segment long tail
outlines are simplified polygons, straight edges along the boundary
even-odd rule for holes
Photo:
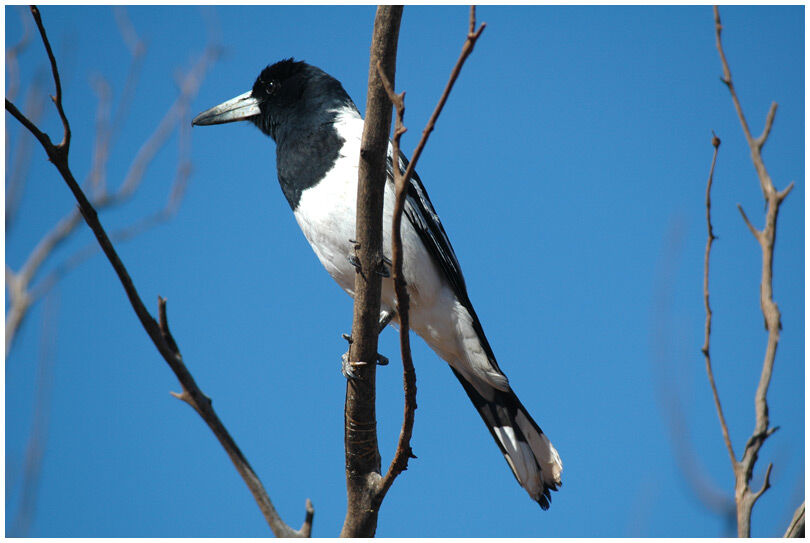
[[[459,380],[481,416],[504,456],[518,482],[545,511],[550,507],[550,490],[556,491],[561,484],[562,462],[555,448],[515,395],[511,390],[503,391],[482,383],[471,384],[463,375],[453,368],[453,372]]]

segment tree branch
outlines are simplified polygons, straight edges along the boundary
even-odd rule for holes
[[[97,168],[101,168],[106,159],[116,125],[108,129],[105,139],[111,140],[103,148],[102,157],[94,163],[89,179],[95,193],[91,203],[96,210],[107,209],[121,204],[133,196],[143,179],[147,167],[173,131],[186,117],[190,103],[201,85],[204,74],[219,55],[220,49],[217,45],[210,45],[188,72],[180,84],[180,93],[154,131],[138,151],[123,182],[115,192],[107,192],[103,182],[93,181]],[[18,290],[27,296],[12,296],[12,304],[8,312],[6,322],[6,355],[10,350],[17,330],[31,304],[52,286],[53,282],[81,260],[81,255],[74,255],[38,285],[29,288],[37,273],[56,248],[68,239],[76,230],[81,221],[81,212],[74,208],[40,240],[16,275]],[[180,169],[171,193],[169,206],[152,217],[147,217],[143,222],[149,227],[171,216],[179,201],[176,195],[181,194],[186,182],[188,166],[181,157]],[[7,100],[6,108],[27,128],[32,132],[47,150],[46,142],[50,145],[50,139],[36,127],[35,123],[17,110],[16,106]],[[133,85],[134,59],[127,85]],[[187,138],[183,138],[181,128],[181,146]]]
[[[62,102],[62,89],[56,61],[50,44],[44,29],[39,11],[36,6],[31,6],[31,11],[41,37],[49,59],[55,86],[55,96],[52,97],[63,126],[63,139],[56,147],[60,153],[64,153],[65,160],[66,162],[71,138],[71,132],[68,120],[65,113]]]
[[[790,524],[783,537],[788,538],[805,538],[805,503],[803,502],[796,510]]]
[[[354,293],[355,298],[351,342],[349,348],[349,364],[356,370],[355,377],[347,380],[345,410],[345,435],[347,494],[347,513],[341,533],[342,537],[369,537],[375,534],[381,497],[378,491],[380,483],[380,457],[377,442],[375,400],[376,365],[381,297],[381,276],[377,272],[383,268],[382,237],[382,216],[386,175],[386,156],[391,120],[391,103],[386,94],[376,68],[379,62],[390,81],[395,75],[397,44],[403,6],[377,6],[371,45],[366,115],[360,153],[357,203],[356,232],[356,255],[360,264],[360,272],[355,275]]]
[[[716,44],[724,71],[723,79],[729,90],[751,153],[751,157],[757,173],[767,208],[764,228],[758,232],[738,205],[747,226],[759,243],[762,253],[762,270],[760,290],[760,302],[768,334],[767,345],[760,378],[754,400],[756,417],[754,430],[747,442],[741,458],[735,469],[735,498],[737,505],[738,536],[749,537],[751,514],[754,504],[769,486],[770,465],[766,473],[765,483],[759,491],[752,492],[749,485],[760,449],[765,441],[776,429],[769,426],[767,392],[770,384],[781,327],[781,316],[777,305],[773,299],[773,261],[777,219],[780,206],[790,189],[790,184],[782,193],[776,190],[767,172],[761,154],[761,150],[771,130],[777,104],[771,104],[762,135],[756,139],[752,137],[733,84],[729,67],[722,45],[721,35],[722,29],[718,7],[714,6]]]
[[[710,341],[712,314],[709,299],[709,268],[711,247],[715,237],[711,221],[711,189],[713,181],[713,176],[721,140],[713,134],[712,143],[714,150],[706,190],[706,217],[708,234],[704,260],[704,303],[706,315],[705,324],[705,335],[702,350],[705,359],[706,369],[712,392],[726,447],[729,453],[733,470],[736,470],[737,461],[729,435],[729,431],[725,418],[717,389],[711,364],[710,349]]]
[[[401,225],[408,183],[418,160],[467,58],[471,53],[477,40],[486,26],[483,22],[476,32],[475,6],[471,6],[469,30],[459,58],[452,71],[443,93],[428,122],[411,160],[403,173],[399,165],[401,136],[407,131],[403,124],[405,108],[404,101],[405,93],[396,94],[392,83],[388,80],[379,64],[377,68],[389,98],[396,108],[396,120],[392,147],[394,159],[393,175],[396,191],[392,222],[392,267],[400,326],[400,347],[403,364],[405,400],[403,423],[395,455],[382,482],[381,493],[387,492],[396,477],[407,468],[408,460],[413,454],[410,445],[416,406],[416,378],[412,360],[409,339],[409,321],[408,317],[409,297],[403,273],[403,257]]]
[[[145,307],[126,269],[97,217],[97,213],[76,181],[68,165],[68,155],[70,136],[69,125],[62,109],[61,94],[57,64],[52,52],[37,7],[31,7],[50,60],[57,91],[54,101],[62,119],[64,132],[62,143],[54,146],[48,137],[20,113],[10,101],[6,100],[6,109],[36,136],[78,202],[81,213],[118,276],[134,310],[151,340],[179,380],[184,391],[178,396],[192,406],[201,416],[220,442],[249,488],[275,535],[286,537],[310,535],[312,515],[311,504],[307,506],[306,521],[300,530],[294,530],[284,523],[275,510],[263,486],[238,447],[214,411],[209,398],[203,394],[185,365],[179,350],[169,331],[165,311],[165,301],[159,298],[160,323],[156,322]]]

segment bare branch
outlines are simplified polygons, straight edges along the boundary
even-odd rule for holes
[[[356,252],[361,272],[356,274],[354,287],[355,297],[352,332],[348,361],[356,370],[355,378],[347,380],[344,429],[348,504],[346,516],[341,533],[342,537],[369,537],[375,534],[381,497],[378,492],[380,481],[380,458],[377,441],[375,399],[376,364],[381,300],[381,275],[375,272],[384,266],[382,248],[382,218],[386,172],[386,155],[391,122],[391,105],[380,80],[376,67],[379,61],[389,80],[394,80],[396,61],[397,43],[403,6],[377,6],[370,52],[369,78],[365,120],[360,152],[356,220]]]
[[[32,148],[32,139],[26,136],[17,138],[11,158],[7,156],[6,167],[6,200],[5,205],[6,213],[5,222],[7,235],[15,221],[16,215],[24,190],[26,178],[31,164]],[[45,107],[45,101],[42,96],[41,85],[41,78],[38,73],[27,90],[23,107],[26,116],[32,123],[37,124],[43,115]],[[7,138],[6,143],[8,151],[10,145],[8,131],[8,126],[6,130]]]
[[[788,538],[805,538],[805,503],[803,502],[796,510],[790,524],[783,537]]]
[[[747,442],[741,459],[735,467],[735,496],[737,504],[738,536],[750,537],[751,511],[757,500],[769,486],[770,465],[766,472],[765,485],[754,494],[749,486],[760,449],[765,441],[775,430],[769,424],[767,393],[771,381],[781,326],[781,316],[777,305],[773,299],[773,261],[777,219],[780,205],[793,186],[789,185],[782,193],[776,190],[767,172],[760,152],[771,130],[777,105],[772,104],[767,117],[762,135],[756,139],[752,137],[733,84],[730,69],[723,50],[721,38],[722,26],[717,5],[714,12],[716,43],[723,67],[724,81],[728,87],[750,149],[752,161],[755,167],[767,208],[764,227],[760,232],[751,224],[741,206],[738,207],[745,223],[759,243],[762,253],[762,271],[760,289],[760,302],[768,334],[766,351],[762,369],[754,400],[756,417],[754,430]]]
[[[392,169],[395,187],[395,201],[392,219],[392,272],[397,302],[397,310],[400,326],[399,332],[401,356],[403,365],[404,409],[403,422],[395,454],[381,484],[380,493],[384,495],[400,473],[407,469],[408,459],[414,456],[410,444],[412,434],[416,404],[416,377],[411,355],[409,320],[409,298],[406,282],[403,275],[403,254],[401,230],[401,224],[407,187],[407,181],[403,174],[399,162],[401,137],[406,130],[402,123],[404,115],[404,92],[397,96],[378,62],[377,69],[387,94],[396,109],[396,120],[392,145],[393,165]]]
[[[284,523],[275,510],[262,484],[236,444],[214,411],[209,398],[203,394],[185,365],[179,350],[168,329],[164,299],[159,301],[160,324],[153,318],[144,305],[127,270],[98,219],[97,213],[77,182],[68,165],[69,127],[67,119],[63,118],[65,136],[62,143],[56,146],[51,143],[49,138],[20,113],[12,103],[6,100],[6,108],[37,137],[79,204],[80,211],[114,269],[137,316],[153,343],[172,370],[182,385],[184,398],[201,416],[224,448],[253,495],[270,527],[277,536],[288,537],[300,536],[311,532],[311,505],[307,509],[307,518],[301,530],[294,530]],[[48,52],[57,86],[57,95],[54,100],[61,114],[61,87],[58,82],[58,70],[36,7],[32,10]]]
[[[720,19],[718,7],[714,6],[716,44],[723,67],[723,81],[729,90],[745,136],[750,148],[752,160],[758,175],[763,194],[767,199],[769,190],[773,190],[773,185],[768,174],[761,156],[761,150],[770,132],[777,105],[773,103],[769,111],[764,131],[759,139],[755,140],[752,136],[740,102],[737,96],[732,79],[730,69],[722,45],[721,35],[723,28]]]
[[[66,156],[69,149],[71,134],[70,126],[63,107],[62,100],[62,91],[61,82],[56,61],[49,41],[46,34],[38,8],[35,6],[31,6],[31,11],[39,31],[48,56],[54,81],[56,94],[52,98],[59,114],[64,129],[62,141],[56,147],[58,151]]]
[[[713,181],[713,176],[721,140],[713,134],[712,143],[714,150],[706,190],[706,216],[708,236],[706,245],[704,261],[704,303],[706,315],[704,343],[702,349],[704,355],[708,377],[710,383],[717,412],[720,422],[724,440],[731,459],[732,468],[736,470],[737,461],[729,435],[729,432],[718,393],[711,364],[710,349],[710,341],[712,314],[709,299],[709,267],[711,247],[715,238],[711,221],[711,189]]]
[[[18,91],[20,86],[18,57],[27,47],[30,43],[32,35],[30,20],[24,13],[21,6],[17,6],[23,26],[23,35],[19,42],[6,49],[6,65],[7,75],[6,84],[7,88],[6,93],[6,97],[10,100],[14,100]]]
[[[737,204],[737,207],[745,223],[749,230],[755,238],[759,241],[761,236],[761,232],[756,229],[753,225],[748,218],[741,205],[742,204]]]
[[[96,133],[92,159],[92,165],[86,181],[85,186],[89,186],[95,200],[103,195],[106,189],[105,185],[106,175],[105,167],[107,162],[111,142],[110,133],[111,90],[109,83],[100,75],[91,78],[91,84],[99,98],[96,113]]]
[[[393,174],[396,191],[396,196],[392,220],[392,265],[400,327],[400,347],[403,364],[405,400],[403,423],[396,452],[388,471],[383,479],[381,493],[385,493],[399,474],[407,468],[408,460],[413,454],[410,445],[416,405],[416,378],[410,351],[408,314],[409,300],[406,282],[403,273],[403,256],[401,230],[401,225],[408,183],[418,160],[467,58],[471,53],[486,24],[482,23],[476,32],[475,6],[471,6],[468,33],[460,55],[450,75],[449,80],[424,130],[412,158],[404,172],[400,170],[399,162],[401,137],[406,131],[403,122],[405,108],[404,103],[404,92],[399,95],[395,94],[393,84],[388,80],[379,64],[377,66],[379,74],[389,98],[396,108],[396,123],[392,144],[394,160]]]
[[[181,83],[181,92],[162,119],[155,131],[137,153],[126,177],[116,192],[112,193],[100,190],[91,203],[98,210],[107,209],[127,201],[138,187],[148,166],[176,126],[181,126],[181,153],[178,175],[172,188],[169,203],[166,207],[132,226],[129,231],[116,232],[117,239],[124,240],[171,217],[179,204],[190,172],[190,152],[188,147],[189,135],[182,136],[186,123],[181,122],[187,118],[189,105],[199,88],[204,74],[219,55],[219,47],[209,46]],[[43,237],[29,256],[18,275],[19,287],[26,291],[45,261],[53,254],[54,250],[73,234],[81,221],[81,215],[78,209],[74,209]],[[6,321],[6,353],[8,353],[18,328],[30,304],[51,287],[57,279],[93,253],[83,250],[67,260],[47,277],[44,282],[32,288],[38,296],[18,297],[20,304],[12,307]],[[47,135],[41,132],[33,122],[17,110],[16,106],[7,100],[6,108],[37,137],[45,149],[55,149]],[[108,145],[103,151],[99,164],[106,162],[109,149]],[[108,140],[111,136],[108,130],[106,136],[98,136]]]
[[[767,115],[764,128],[762,134],[755,140],[757,147],[761,150],[767,140],[771,130],[778,105],[776,102],[772,102],[771,106]]]
[[[436,122],[459,75],[465,61],[472,52],[476,42],[486,26],[486,23],[482,23],[478,30],[473,32],[475,21],[475,6],[471,6],[470,11],[470,29],[460,55],[450,75],[448,82],[440,99],[423,132],[422,138],[415,149],[410,162],[403,177],[407,180],[410,179],[416,163],[420,157],[429,136],[433,130]]]

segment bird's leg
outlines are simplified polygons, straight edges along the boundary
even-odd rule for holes
[[[348,255],[347,258],[350,264],[355,268],[356,272],[362,274],[362,267],[356,252],[360,248],[360,244],[354,239],[347,240],[352,244],[353,252]],[[392,263],[391,260],[383,255],[375,273],[385,278],[390,278],[390,273],[389,267]]]
[[[342,364],[341,371],[346,379],[354,379],[357,377],[353,370],[353,366],[358,366],[365,365],[367,362],[358,361],[353,363],[349,361],[349,350],[341,356]],[[396,311],[392,310],[383,310],[380,315],[378,333],[381,333],[396,315]],[[388,365],[389,359],[383,355],[377,353],[377,365],[383,366]],[[342,337],[351,345],[353,341],[352,335],[343,333]]]
[[[380,315],[379,324],[379,329],[378,334],[381,333],[397,314],[395,310],[383,310]]]
[[[347,257],[350,264],[355,268],[356,272],[362,274],[362,267],[359,259],[357,255],[357,252],[361,245],[354,239],[348,239],[353,248],[351,253]]]

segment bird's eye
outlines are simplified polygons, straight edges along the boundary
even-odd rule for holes
[[[278,87],[279,86],[277,81],[276,80],[272,80],[265,83],[265,91],[267,94],[269,96],[275,93]]]

